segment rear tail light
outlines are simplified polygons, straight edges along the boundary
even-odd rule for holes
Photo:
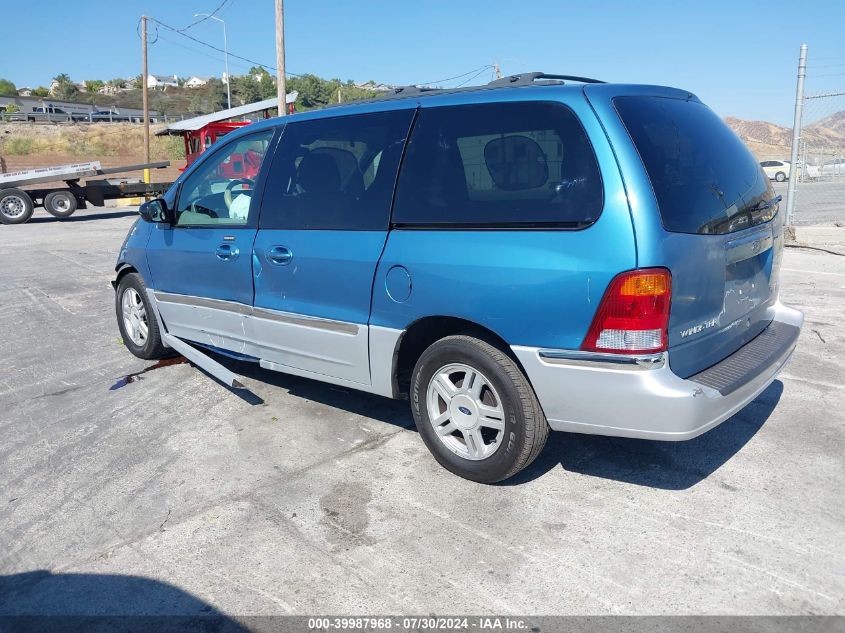
[[[614,353],[652,353],[666,350],[668,339],[667,333],[671,295],[671,273],[666,269],[655,268],[629,271],[618,275],[612,280],[605,293],[582,345],[581,350]]]

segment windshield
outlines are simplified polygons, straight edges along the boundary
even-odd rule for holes
[[[667,231],[689,233],[729,233],[770,220],[777,211],[777,204],[767,204],[773,196],[768,180],[762,173],[759,163],[742,142],[714,112],[698,101],[674,98],[638,97],[616,97],[613,103],[638,151],[652,184],[664,227]]]

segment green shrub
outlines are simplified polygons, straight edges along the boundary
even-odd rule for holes
[[[28,155],[33,153],[34,145],[33,138],[13,137],[5,138],[2,144],[2,151],[7,154],[14,155]]]

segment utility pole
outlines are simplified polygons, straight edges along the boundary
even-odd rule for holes
[[[148,86],[147,36],[147,16],[143,15],[141,19],[142,55],[142,102],[144,125],[144,163],[150,163],[150,136],[149,115]],[[148,168],[144,170],[144,183],[150,183],[150,171]]]
[[[275,0],[276,45],[277,61],[277,84],[278,110],[279,116],[287,115],[285,71],[284,27],[283,8],[283,0]]]
[[[790,172],[786,204],[786,226],[792,226],[795,201],[795,194],[798,177],[798,163],[802,121],[802,114],[804,99],[804,83],[806,71],[807,45],[803,43],[800,47],[796,94],[792,140]]]

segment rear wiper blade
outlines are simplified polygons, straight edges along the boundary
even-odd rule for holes
[[[782,201],[782,195],[778,195],[767,201],[762,200],[756,205],[750,208],[749,211],[759,211],[768,209],[773,207],[778,204]]]

